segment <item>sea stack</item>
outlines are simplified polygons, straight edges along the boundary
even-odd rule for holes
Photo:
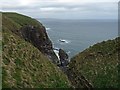
[[[60,59],[61,65],[62,66],[67,66],[69,62],[69,57],[67,53],[62,49],[59,49],[59,53],[58,54]]]

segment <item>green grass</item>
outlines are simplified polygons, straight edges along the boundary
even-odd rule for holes
[[[74,72],[78,75],[77,73],[79,72],[83,74],[94,87],[99,88],[109,88],[111,87],[116,88],[120,87],[118,80],[118,74],[119,76],[118,67],[118,52],[120,49],[119,45],[117,44],[120,44],[120,38],[116,38],[118,39],[112,40],[104,41],[100,43],[94,45],[80,53],[71,59],[72,62],[70,63],[69,68],[69,69],[74,70]]]
[[[21,38],[15,33],[13,33],[23,25],[27,23],[28,24],[39,25],[40,28],[41,26],[41,24],[40,24],[35,20],[31,18],[19,14],[11,13],[3,13],[3,39],[2,43],[3,51],[2,56],[3,54],[2,68],[3,72],[2,73],[2,84],[3,88],[13,88],[11,87],[18,88],[51,88],[49,87],[61,88],[70,87],[70,83],[66,75],[55,65],[45,56],[36,48],[31,44],[27,42]]]
[[[11,13],[2,13],[2,15],[7,17],[8,18],[12,19],[13,21],[21,26],[23,26],[27,24],[28,25],[39,26],[43,25],[41,23],[34,19],[28,16],[22,15],[17,13],[13,13],[9,12]]]

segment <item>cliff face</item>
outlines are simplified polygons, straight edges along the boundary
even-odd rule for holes
[[[104,41],[100,43],[98,43],[90,47],[77,55],[71,59],[71,61],[68,67],[68,77],[69,77],[72,84],[76,87],[87,87],[91,86],[91,84],[96,88],[118,88],[120,87],[119,83],[119,79],[118,79],[120,75],[119,70],[120,70],[119,59],[118,61],[119,57],[118,57],[120,50],[120,38],[117,38],[113,40]]]
[[[50,58],[50,59],[53,63],[57,64],[59,61],[55,53],[54,54],[52,43],[49,38],[46,32],[46,30],[44,26],[40,23],[37,21],[29,17],[23,16],[19,14],[13,14],[11,13],[7,14],[9,13],[5,14],[6,13],[2,14],[5,15],[5,18],[12,19],[12,21],[17,23],[19,26],[20,27],[14,28],[16,27],[15,25],[13,29],[10,29],[11,31],[19,36],[33,45],[37,48],[44,54]],[[32,19],[32,21],[30,20]]]
[[[108,88],[112,87],[115,88],[120,86],[118,78],[120,74],[118,71],[120,68],[118,57],[120,50],[120,38],[113,40],[106,41],[96,44],[80,53],[71,59],[70,64],[68,62],[68,55],[61,48],[59,51],[60,62],[61,62],[60,68],[63,69],[64,73],[54,64],[58,64],[59,61],[53,50],[52,44],[46,32],[45,28],[41,23],[36,20],[26,16],[20,14],[14,13],[3,13],[2,16],[2,24],[3,38],[2,42],[3,46],[2,45],[3,50],[2,57],[3,57],[2,64],[2,82],[3,88],[66,88],[71,87],[72,82],[72,87],[79,88],[94,88],[92,87],[99,88]],[[71,82],[70,84],[69,79]],[[65,74],[66,72],[67,76]]]
[[[66,75],[54,64],[53,64],[45,54],[50,55],[52,55],[48,53],[53,53],[52,49],[52,45],[47,35],[44,27],[40,23],[33,19],[29,17],[22,15],[14,13],[3,13],[2,16],[2,29],[3,33],[2,48],[3,48],[2,55],[3,60],[2,61],[2,87],[5,88],[49,88],[65,88],[70,87],[70,83]],[[44,51],[42,46],[44,46],[45,43],[47,45],[44,49],[48,49]],[[34,34],[32,30],[34,30],[35,33]],[[50,50],[52,52],[47,52]],[[37,44],[38,46],[38,47],[36,46]],[[47,44],[48,42],[48,46]]]
[[[53,63],[57,64],[58,63],[58,59],[53,50],[52,43],[48,37],[47,32],[46,34],[46,30],[44,26],[40,27],[38,27],[30,25],[26,25],[24,26],[20,29],[21,37],[25,39],[27,41],[34,45],[36,47],[44,54],[53,61]]]

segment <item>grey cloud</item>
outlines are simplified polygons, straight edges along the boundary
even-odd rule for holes
[[[68,17],[69,13],[70,14],[76,18],[83,18],[88,17],[86,18],[90,17],[89,18],[95,14],[96,14],[96,18],[97,16],[101,17],[100,16],[105,18],[111,16],[109,17],[116,17],[117,9],[117,3],[109,2],[110,3],[106,2],[108,3],[103,2],[99,3],[86,3],[82,4],[78,3],[65,3],[51,2],[47,3],[49,2],[44,3],[46,2],[39,2],[41,3],[37,3],[29,5],[11,5],[8,7],[5,6],[9,4],[7,2],[2,8],[2,10],[5,11],[15,11],[28,14],[35,17],[39,17],[39,14],[46,17],[55,17],[64,18]],[[108,14],[109,16],[107,16]],[[53,9],[50,9],[51,8]],[[70,19],[70,16],[69,17]]]
[[[59,8],[63,7],[68,9],[77,8],[84,8],[89,9],[87,8],[92,9],[102,9],[102,7],[105,8],[103,6],[107,5],[105,6],[111,6],[112,4],[112,6],[116,4],[114,3],[110,3],[112,2],[107,3],[109,2],[105,3],[106,2],[100,3],[87,3],[83,4],[77,3],[73,4],[75,3],[65,3],[51,2],[47,3],[43,2],[39,3],[38,3],[25,6],[21,5],[15,5],[17,6],[11,5],[8,7],[7,7],[3,5],[2,8],[5,9],[30,9],[34,8],[32,9],[37,8],[35,9],[40,8],[52,8],[50,7],[55,8]]]

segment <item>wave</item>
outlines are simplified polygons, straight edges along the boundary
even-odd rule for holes
[[[71,41],[63,39],[59,39],[58,41],[62,44],[62,43],[66,43],[67,44],[71,42]]]
[[[58,53],[59,53],[59,50],[54,49],[54,51],[59,60],[60,60]]]
[[[59,48],[55,47],[54,46],[54,50],[60,51],[59,50]]]
[[[46,28],[47,31],[51,29],[52,28]]]
[[[68,56],[71,52],[69,51],[67,51]]]

